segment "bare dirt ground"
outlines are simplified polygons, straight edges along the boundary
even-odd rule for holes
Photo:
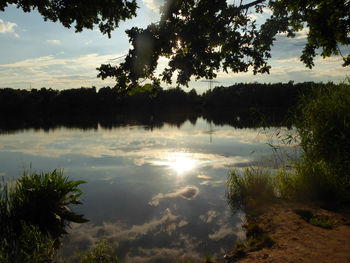
[[[264,231],[268,232],[275,244],[270,248],[264,248],[258,251],[248,253],[246,257],[237,261],[239,263],[262,262],[274,262],[278,263],[291,262],[314,262],[321,263],[325,262],[346,263],[350,263],[350,209],[333,212],[300,204],[284,203],[278,204],[274,204],[262,210],[262,214],[258,216],[257,221],[259,225]],[[312,211],[313,214],[328,216],[330,220],[336,221],[336,225],[334,229],[326,229],[315,226],[307,222],[294,212],[297,209],[306,209]]]

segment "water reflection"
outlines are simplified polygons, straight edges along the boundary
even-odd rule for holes
[[[172,169],[177,172],[178,175],[182,175],[186,172],[190,171],[195,168],[198,163],[198,161],[193,158],[190,157],[193,156],[189,153],[179,152],[175,152],[173,153],[169,153],[165,156],[164,161],[153,161],[152,163],[153,165],[166,166]]]
[[[235,241],[240,234],[241,215],[232,215],[225,199],[225,182],[227,174],[232,167],[245,167],[256,163],[263,158],[271,155],[271,148],[265,144],[275,130],[238,129],[228,126],[218,126],[212,125],[209,139],[207,122],[200,118],[194,126],[191,122],[185,122],[180,128],[169,125],[151,129],[144,126],[133,125],[116,127],[109,129],[83,130],[62,128],[48,132],[30,130],[19,133],[0,136],[0,173],[12,178],[21,174],[23,166],[32,164],[32,170],[49,170],[55,168],[64,168],[65,174],[72,179],[88,181],[82,186],[84,205],[77,212],[83,214],[90,220],[89,224],[82,226],[73,225],[69,239],[63,245],[65,255],[73,255],[76,249],[86,249],[100,239],[106,237],[111,243],[118,242],[118,254],[121,262],[175,262],[183,257],[189,256],[199,259],[210,254],[220,259],[227,250],[231,249]]]
[[[181,197],[184,199],[189,200],[193,200],[197,196],[199,192],[199,188],[195,186],[189,185],[175,191],[175,192],[168,193],[166,194],[160,193],[153,197],[149,204],[153,206],[158,206],[161,199],[172,198]]]

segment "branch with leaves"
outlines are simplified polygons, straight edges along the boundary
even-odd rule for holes
[[[310,30],[307,35],[307,42],[302,52],[301,60],[309,69],[314,66],[314,57],[320,52],[321,57],[326,57],[339,54],[339,45],[346,46],[350,44],[350,23],[349,19],[350,3],[346,0],[328,0],[306,1],[284,0],[258,0],[242,4],[242,2],[229,4],[227,0],[167,0],[161,10],[161,17],[159,23],[154,23],[143,29],[135,27],[126,31],[132,47],[126,56],[125,61],[116,68],[109,64],[101,65],[98,77],[104,78],[111,77],[116,79],[117,86],[124,88],[135,85],[141,79],[147,78],[172,84],[173,75],[177,75],[176,80],[177,85],[187,85],[191,78],[199,79],[201,78],[212,79],[216,77],[219,70],[236,72],[246,72],[251,68],[254,74],[263,73],[269,73],[270,67],[267,60],[271,57],[271,49],[278,34],[286,32],[288,37],[294,37],[295,33],[306,27]],[[260,26],[251,14],[252,10],[259,15],[266,10],[270,10],[271,14]],[[156,73],[159,57],[165,57],[169,59],[168,65],[158,77]],[[350,62],[350,55],[344,57],[344,66],[348,66]]]

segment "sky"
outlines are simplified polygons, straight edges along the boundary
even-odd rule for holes
[[[111,79],[101,80],[96,77],[99,72],[95,69],[102,64],[112,62],[117,63],[122,61],[110,60],[128,53],[129,43],[125,30],[134,26],[145,27],[152,22],[159,21],[159,7],[163,0],[138,0],[138,10],[137,17],[121,23],[119,28],[114,30],[110,39],[96,28],[92,30],[85,30],[80,33],[75,33],[74,28],[67,29],[59,23],[45,22],[36,10],[26,13],[12,5],[6,8],[4,12],[0,12],[0,88],[8,87],[26,89],[46,87],[56,89],[63,89],[95,86],[99,88],[107,85],[112,86],[116,83]],[[219,72],[216,81],[213,85],[227,86],[237,83],[244,83],[257,82],[264,83],[287,82],[291,80],[295,82],[313,81],[318,82],[340,82],[350,75],[350,67],[345,68],[341,66],[343,60],[338,55],[325,59],[318,56],[315,60],[315,67],[311,70],[305,67],[299,60],[303,46],[306,41],[307,28],[297,33],[294,39],[287,38],[285,34],[278,35],[272,51],[272,58],[268,61],[272,67],[269,74],[261,74],[255,75],[251,72],[243,73],[229,73]],[[200,93],[209,88],[209,83],[202,80],[189,82],[189,90],[194,88]],[[343,56],[350,53],[350,47],[342,47]],[[161,59],[158,64],[165,65],[166,59]],[[267,16],[270,12],[266,11],[262,16]],[[162,87],[168,87],[165,83]]]

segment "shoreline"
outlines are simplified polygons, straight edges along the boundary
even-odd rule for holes
[[[260,229],[270,237],[273,242],[270,246],[260,248],[254,251],[247,252],[245,256],[239,258],[235,257],[233,251],[227,255],[227,262],[251,263],[256,262],[324,262],[350,263],[350,209],[348,208],[338,211],[330,211],[305,204],[281,201],[256,210],[259,214],[247,220],[248,225],[253,219],[258,225]],[[334,229],[327,229],[313,225],[302,218],[297,211],[308,211],[315,215],[322,215],[335,223]]]

